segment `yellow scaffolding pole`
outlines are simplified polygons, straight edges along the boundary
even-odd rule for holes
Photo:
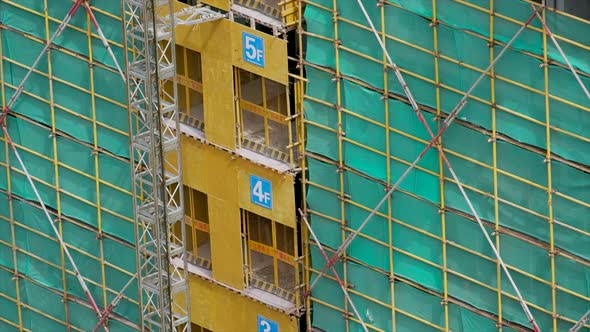
[[[445,331],[450,332],[449,303],[448,266],[448,255],[446,227],[445,179],[444,162],[443,158],[439,153],[438,160],[440,187],[440,194],[441,199],[439,213],[441,217],[441,229],[442,239],[441,237],[443,268],[442,266],[443,284],[443,297],[441,302],[444,307]],[[436,99],[436,110],[437,130],[441,130],[442,109],[441,96],[441,87],[440,66],[438,28],[438,4],[437,0],[432,0],[432,6],[433,16],[431,25],[433,29],[433,44],[435,71]],[[440,148],[444,150],[443,139],[439,136],[437,143]]]
[[[393,245],[394,245],[393,234],[394,230],[393,215],[393,207],[392,198],[390,197],[387,203],[388,244],[389,262],[389,275],[391,306],[391,323],[392,331],[396,331],[396,318],[395,285],[395,265]],[[384,51],[382,55],[383,77],[383,81],[384,87],[383,96],[385,116],[385,125],[386,156],[387,188],[390,188],[392,184],[391,173],[391,160],[392,156],[391,149],[391,136],[390,131],[391,129],[389,99],[387,93],[389,90],[389,71],[387,57]],[[386,15],[385,6],[381,6],[380,11],[381,27],[380,36],[383,44],[387,46],[386,25]],[[348,115],[352,115],[351,111]]]
[[[18,318],[17,328],[20,330],[24,330],[22,307],[21,302],[19,270],[17,245],[16,244],[16,228],[15,224],[12,194],[12,176],[11,172],[12,168],[7,166],[11,164],[10,149],[7,139],[4,139],[4,148],[6,159],[6,165],[2,165],[6,170],[7,178],[7,193],[9,212],[9,219],[11,231],[11,242],[10,246],[12,251],[14,270],[10,271],[14,277],[16,293],[16,302]],[[0,86],[2,94],[2,110],[6,107],[7,103],[6,96],[6,88],[5,81],[3,78],[0,82]],[[0,77],[5,78],[4,67],[4,55],[0,60]],[[4,44],[0,42],[0,55],[4,54],[2,46]],[[3,40],[2,29],[0,29],[0,40]],[[13,324],[15,323],[11,322],[9,323]]]

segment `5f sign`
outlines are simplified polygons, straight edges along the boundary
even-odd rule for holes
[[[253,64],[263,67],[265,66],[265,56],[264,39],[262,38],[246,32],[243,32],[243,54],[244,60]]]
[[[279,326],[277,323],[262,316],[258,315],[258,332],[279,332]]]
[[[272,209],[272,183],[269,181],[254,175],[250,175],[250,181],[251,199],[252,203],[262,206],[269,209]]]

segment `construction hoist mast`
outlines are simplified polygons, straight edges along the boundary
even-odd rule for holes
[[[173,240],[172,228],[183,223],[184,214],[181,171],[177,108],[176,102],[175,71],[174,33],[173,20],[166,24],[157,17],[159,12],[168,9],[168,15],[173,15],[172,1],[144,0],[125,0],[125,23],[128,64],[127,68],[131,125],[133,135],[133,152],[135,215],[138,231],[138,276],[141,293],[140,300],[143,330],[168,331],[190,331],[189,316],[189,298],[186,261],[182,267],[170,264],[171,257],[184,257],[185,232],[182,226],[180,239]],[[170,163],[170,159],[176,151],[175,164]],[[183,298],[183,302],[173,300]]]
[[[125,19],[128,90],[132,139],[132,154],[134,179],[135,217],[137,228],[138,280],[141,293],[140,302],[142,317],[142,327],[144,331],[190,331],[190,303],[187,264],[185,252],[186,237],[184,223],[184,198],[182,180],[182,164],[180,144],[180,127],[177,104],[175,34],[175,25],[192,25],[224,17],[206,8],[189,7],[176,14],[174,10],[174,0],[123,0]],[[174,233],[174,229],[181,230],[180,234]]]

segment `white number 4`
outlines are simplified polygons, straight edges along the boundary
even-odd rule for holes
[[[256,197],[259,202],[267,202],[269,198],[269,193],[264,193],[262,189],[262,181],[257,181],[255,185],[254,186],[252,193],[253,196]]]

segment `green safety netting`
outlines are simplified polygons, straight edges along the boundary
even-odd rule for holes
[[[319,214],[341,220],[341,197],[323,187],[339,192],[341,185],[337,165],[325,161],[326,157],[337,162],[341,157],[349,169],[344,171],[344,191],[353,203],[344,203],[344,218],[355,230],[384,195],[387,176],[386,129],[370,121],[383,124],[387,122],[382,94],[353,82],[360,79],[378,90],[384,87],[382,52],[372,32],[341,20],[337,23],[341,45],[379,60],[374,62],[341,48],[340,53],[342,116],[342,129],[346,134],[340,155],[338,141],[338,111],[313,99],[337,105],[337,87],[332,73],[336,67],[336,55],[333,42],[307,35],[307,79],[305,108],[309,173],[308,204],[312,212],[312,226],[323,244],[335,249],[342,244],[341,224]],[[513,232],[500,234],[500,247],[506,263],[523,272],[511,272],[526,301],[549,311],[553,310],[551,286],[538,280],[551,281],[549,208],[547,191],[536,186],[546,187],[550,177],[553,185],[553,218],[568,226],[554,224],[554,244],[560,250],[587,260],[590,238],[583,233],[589,230],[590,175],[559,161],[552,161],[550,175],[543,150],[547,148],[545,96],[499,78],[495,83],[495,100],[500,107],[496,114],[496,131],[512,139],[497,141],[498,220],[500,224]],[[444,195],[447,239],[454,244],[447,246],[446,260],[449,267],[448,296],[483,311],[498,315],[498,294],[467,278],[497,288],[497,268],[493,254],[478,225],[465,217],[472,214],[456,184],[446,180],[442,194],[438,174],[441,170],[437,151],[431,150],[400,186],[392,200],[392,215],[398,222],[392,224],[394,274],[439,294],[444,291],[441,217],[439,210]],[[467,193],[480,217],[493,223],[496,217],[494,196],[493,147],[486,132],[493,128],[491,105],[471,99],[460,116],[469,125],[453,124],[442,138],[447,155],[462,183],[472,188]],[[392,310],[378,303],[393,304],[387,275],[390,268],[389,225],[386,219],[376,215],[362,233],[373,238],[357,236],[347,253],[354,259],[347,264],[347,279],[354,289],[378,301],[352,295],[363,319],[379,329],[392,331]],[[454,1],[437,0],[439,53],[484,71],[490,62],[490,50],[486,45],[490,32],[489,15]],[[590,113],[552,97],[550,101],[551,152],[575,163],[589,166]],[[429,141],[429,135],[409,105],[397,100],[388,100],[391,151],[390,174],[393,183],[426,146],[417,139]],[[390,35],[429,50],[434,51],[434,35],[431,27],[432,1],[394,0],[401,8],[385,6],[385,31]],[[395,315],[396,331],[427,331],[436,329],[411,316],[418,317],[440,327],[445,327],[444,309],[440,298],[403,282],[394,282],[395,306],[401,311]],[[540,60],[533,56],[543,54],[542,34],[529,29],[525,31],[494,69],[496,74],[543,92],[545,79]],[[590,306],[582,297],[590,296],[590,267],[560,255],[555,258],[556,283],[569,291],[557,290],[556,300],[559,316],[578,320]],[[436,87],[429,80],[435,81],[435,64],[433,55],[389,39],[386,47],[399,67],[425,77],[404,76],[419,104],[436,108]],[[549,65],[549,94],[587,108],[590,104],[571,72],[557,65]],[[495,321],[453,303],[449,308],[450,329],[454,331],[496,331]],[[590,25],[547,10],[547,22],[554,32],[586,46],[590,43]],[[445,86],[465,92],[481,74],[456,62],[441,59],[439,63],[440,78]],[[308,32],[330,38],[335,38],[332,12],[311,4],[305,10]],[[314,326],[330,331],[345,331],[346,319],[336,310],[316,301],[313,307]],[[323,278],[314,290],[313,298],[343,309],[346,302],[335,282]],[[496,12],[524,22],[533,12],[524,1],[495,1]],[[502,299],[502,314],[505,319],[524,326],[530,326],[518,302],[504,295]],[[590,73],[589,51],[561,41],[562,46],[575,67]],[[337,1],[338,13],[343,19],[369,26],[355,1]],[[516,24],[496,15],[494,38],[506,43],[520,27]],[[440,97],[442,110],[448,114],[463,96],[443,86]],[[372,1],[363,1],[377,28],[381,32],[381,9]],[[552,315],[533,308],[532,313],[543,330],[552,328]],[[487,76],[473,94],[482,99],[491,101],[491,82]],[[320,271],[326,262],[315,249],[312,253],[312,267]],[[404,95],[395,75],[389,74],[389,91]],[[549,45],[549,58],[563,62],[556,49]],[[515,294],[506,278],[502,276],[502,291]],[[558,319],[558,330],[567,330],[572,324]],[[489,1],[471,0],[474,5],[489,8]],[[322,0],[313,2],[332,9],[333,1]],[[427,114],[430,126],[436,131],[437,121]],[[361,327],[350,321],[351,331],[362,331]],[[586,86],[590,86],[590,79],[582,77]],[[474,254],[469,250],[485,255],[489,260]],[[379,211],[387,214],[387,204]],[[495,54],[502,48],[496,45]]]
[[[52,84],[56,130],[64,135],[57,135],[55,148],[50,137],[52,123],[50,85],[49,78],[38,73],[32,75],[24,90],[38,97],[22,94],[12,110],[30,119],[8,118],[9,133],[15,143],[34,152],[18,150],[31,175],[44,182],[36,181],[36,186],[45,204],[52,212],[59,207],[55,188],[57,180],[61,189],[59,204],[62,214],[75,221],[61,220],[64,240],[70,247],[79,249],[70,251],[83,276],[89,280],[89,288],[98,304],[102,305],[106,287],[107,304],[111,302],[136,270],[135,236],[131,196],[132,182],[129,158],[128,113],[126,107],[126,88],[118,73],[95,65],[92,83],[88,61],[79,57],[89,57],[91,48],[93,61],[115,68],[113,61],[98,38],[92,38],[89,45],[87,34],[68,27],[55,43],[56,47],[51,50]],[[70,299],[65,307],[62,303],[64,287],[69,295],[86,301],[86,296],[72,273],[63,280],[61,250],[42,210],[33,205],[39,203],[25,176],[17,172],[21,169],[14,154],[10,151],[10,165],[15,171],[11,171],[12,209],[5,191],[9,188],[6,167],[0,170],[0,291],[8,297],[0,297],[0,316],[18,325],[16,286],[10,271],[16,264],[9,246],[13,240],[21,250],[16,255],[17,269],[26,277],[19,279],[23,326],[33,331],[65,331],[68,327],[48,318],[44,314],[69,323],[81,330],[91,330],[98,321],[94,312]],[[44,46],[23,34],[42,39],[46,38],[45,21],[43,17],[0,1],[0,21],[11,29],[2,29],[2,51],[7,60],[3,61],[3,82],[17,87],[28,70],[13,61],[30,67]],[[96,16],[118,59],[119,64],[124,64],[122,22],[95,10]],[[133,303],[138,297],[137,285],[133,284],[125,293],[126,298],[113,311],[133,322],[139,322],[139,307]],[[52,1],[48,9],[50,16],[61,21],[73,3],[67,0]],[[116,16],[121,17],[121,2],[107,1],[92,5]],[[92,84],[97,95],[95,99],[96,135],[100,150],[96,166],[92,147],[95,133],[93,126]],[[69,24],[85,30],[89,21],[82,7]],[[24,0],[17,4],[42,13],[44,5],[40,1]],[[110,331],[132,331],[127,325],[111,318]],[[49,74],[48,57],[44,56],[37,70],[45,75]],[[96,231],[100,214],[102,229],[108,236],[99,240]],[[0,331],[11,331],[16,329],[0,321]],[[3,147],[0,151],[0,162],[6,163],[6,151]],[[50,35],[55,32],[58,24],[50,20]],[[15,91],[6,85],[6,101]],[[60,164],[57,168],[58,179],[53,160],[55,153]],[[101,265],[101,249],[105,258],[104,276]],[[65,268],[71,273],[73,268],[68,261]],[[12,229],[9,221],[11,217],[17,222]],[[94,177],[99,174],[99,190]],[[108,125],[122,132],[113,131]],[[100,212],[97,203],[103,208]]]

